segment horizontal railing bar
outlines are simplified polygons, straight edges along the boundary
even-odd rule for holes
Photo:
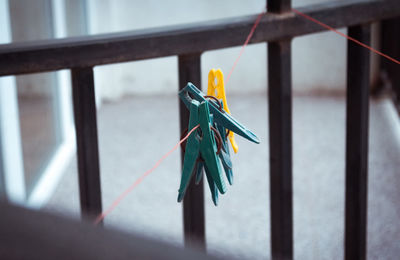
[[[243,43],[255,20],[255,15],[167,27],[126,32],[40,41],[25,43],[0,45],[0,76],[50,71],[76,67],[85,67],[161,57],[194,53],[223,48],[237,46]],[[352,26],[384,19],[400,16],[400,6],[397,0],[352,0],[346,1],[314,5],[298,9],[302,12],[335,28]],[[268,13],[262,19],[252,38],[251,43],[272,41],[319,32],[326,29],[292,13],[292,12],[281,14]]]

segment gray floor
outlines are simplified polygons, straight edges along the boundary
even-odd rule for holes
[[[343,259],[345,112],[345,101],[343,97],[317,97],[295,97],[293,103],[293,166],[295,259]],[[255,132],[261,140],[261,144],[256,145],[236,136],[241,151],[233,157],[235,182],[220,199],[220,204],[217,208],[212,205],[209,193],[206,189],[206,221],[207,245],[210,253],[232,257],[252,259],[268,259],[270,250],[269,221],[268,137],[266,96],[262,94],[246,97],[229,97],[230,109],[237,119]],[[176,97],[157,97],[141,98],[131,97],[116,103],[104,104],[98,115],[103,202],[105,208],[139,176],[176,143],[179,137],[178,128],[178,101]],[[368,248],[369,259],[398,259],[400,255],[400,202],[400,159],[400,131],[399,122],[388,100],[371,102],[369,170]],[[182,205],[176,202],[180,174],[179,152],[175,152],[154,172],[145,179],[105,220],[106,226],[145,234],[177,244],[182,244]],[[79,211],[76,161],[73,160],[46,210],[77,218]]]

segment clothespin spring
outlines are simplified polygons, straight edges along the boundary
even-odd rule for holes
[[[214,132],[214,136],[217,144],[217,153],[215,154],[219,154],[222,148],[222,138],[220,134],[217,129],[212,126],[210,126],[211,130]],[[183,153],[185,153],[186,147],[186,143],[187,141],[181,143],[181,147],[183,151]],[[181,139],[187,135],[188,129],[186,128],[183,132],[181,136]],[[200,127],[199,130],[201,130]]]
[[[207,95],[203,97],[206,98],[214,100],[215,102],[218,106],[218,110],[222,112],[223,112],[223,108],[221,102],[214,96]],[[226,139],[229,135],[230,134],[230,130],[228,129],[226,129],[226,137],[225,135]],[[214,132],[215,134],[215,131]],[[218,133],[219,135],[219,132]]]

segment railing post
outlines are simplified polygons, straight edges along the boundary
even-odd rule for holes
[[[347,67],[347,99],[346,140],[346,186],[345,193],[346,197],[345,202],[345,259],[366,259],[366,237],[367,215],[367,181],[368,159],[368,136],[369,104],[370,52],[366,49],[348,40]],[[370,44],[370,24],[349,27],[348,35],[368,45]]]
[[[184,239],[186,245],[193,243],[205,250],[205,224],[204,201],[204,197],[203,180],[199,185],[195,185],[193,177],[186,193],[183,202]],[[201,65],[200,67],[201,54],[192,54],[188,55],[182,55],[178,57],[179,73],[179,89],[184,88],[188,82],[191,82],[201,89]],[[181,133],[188,127],[189,111],[181,101],[179,101],[180,119],[180,129]],[[183,162],[183,151],[181,157]]]
[[[272,259],[293,259],[293,228],[292,205],[292,107],[291,76],[291,39],[275,42],[268,42],[268,87],[269,121],[270,163],[270,197],[271,221],[271,251]],[[290,11],[291,5],[291,0],[268,0],[267,2],[269,11],[280,13]]]
[[[101,192],[100,181],[99,157],[98,146],[96,111],[93,71],[91,67],[71,69],[74,111],[78,158],[78,167],[81,211],[83,216],[92,219],[102,212]]]
[[[381,40],[382,52],[398,60],[400,59],[400,17],[391,19],[381,21]],[[397,107],[399,114],[400,112],[400,73],[398,73],[398,67],[399,65],[393,62],[386,59],[381,58],[380,62],[381,70],[381,76],[384,82],[383,83],[389,81],[391,86],[394,93],[394,100]]]

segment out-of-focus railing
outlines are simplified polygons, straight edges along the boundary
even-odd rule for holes
[[[221,20],[154,29],[26,43],[0,45],[0,76],[13,75],[70,69],[72,77],[73,102],[77,141],[81,211],[84,216],[93,217],[101,213],[102,209],[93,70],[93,66],[177,55],[179,63],[179,85],[177,90],[183,88],[189,80],[200,87],[201,55],[204,51],[241,45],[254,22],[256,15]],[[261,20],[252,38],[250,43],[268,42],[268,81],[270,172],[271,242],[272,259],[293,259],[292,150],[291,42],[294,37],[319,32],[326,29],[291,12],[291,0],[267,0],[269,10]],[[345,213],[345,259],[366,259],[367,186],[370,52],[349,41],[347,54],[346,190]],[[400,18],[400,4],[398,0],[350,0],[309,6],[297,9],[304,13],[335,28],[346,27],[350,36],[366,44],[370,43],[372,22]],[[183,205],[185,242],[195,240],[205,248],[204,196],[202,187],[191,184],[185,198]],[[188,111],[180,105],[180,125],[182,130],[188,125]],[[390,47],[400,52],[399,35],[396,35],[397,47]]]

